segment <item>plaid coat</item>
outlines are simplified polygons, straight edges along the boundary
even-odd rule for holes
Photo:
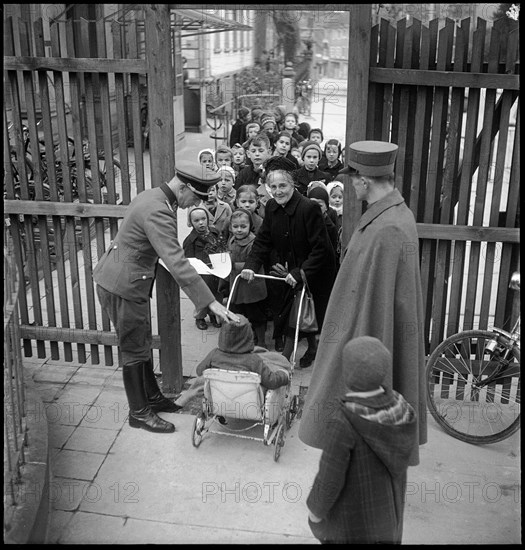
[[[362,417],[349,409],[344,400],[340,400],[327,425],[326,445],[320,460],[319,470],[307,500],[308,509],[324,520],[318,523],[309,522],[313,534],[322,542],[355,543],[401,543],[407,468],[410,453],[417,440],[416,434],[417,426],[414,412],[411,408],[407,419],[399,424],[379,423]]]

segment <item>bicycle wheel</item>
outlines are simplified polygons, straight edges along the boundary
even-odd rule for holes
[[[477,444],[493,443],[505,439],[517,431],[520,425],[520,353],[519,344],[512,346],[507,338],[495,332],[482,330],[474,330],[458,333],[448,338],[439,345],[430,356],[426,367],[428,406],[433,417],[448,434],[462,441]]]

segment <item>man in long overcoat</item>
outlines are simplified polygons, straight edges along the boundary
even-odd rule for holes
[[[358,172],[353,175],[352,180],[358,200],[366,200],[368,205],[357,226],[348,245],[329,301],[310,383],[299,428],[299,437],[305,444],[322,449],[326,446],[327,425],[336,409],[336,401],[342,394],[341,350],[347,342],[358,336],[372,336],[378,338],[392,354],[393,365],[389,380],[394,390],[402,394],[415,410],[418,418],[419,445],[427,441],[426,422],[425,356],[423,336],[424,318],[419,262],[418,236],[414,217],[398,190],[394,188],[393,170],[397,151],[397,145],[384,142],[366,141],[350,145],[349,164]],[[408,464],[416,466],[419,462],[419,451],[416,445]]]

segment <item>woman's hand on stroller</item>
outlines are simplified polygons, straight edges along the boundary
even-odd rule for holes
[[[240,274],[241,278],[242,278],[246,280],[250,283],[252,280],[253,282],[254,276],[255,274],[253,270],[249,269],[243,269]]]
[[[208,305],[208,307],[211,311],[211,312],[217,316],[223,321],[227,323],[232,322],[239,323],[240,321],[239,317],[234,313],[230,311],[223,305],[219,301],[215,300]]]

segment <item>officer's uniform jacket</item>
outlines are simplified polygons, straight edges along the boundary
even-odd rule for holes
[[[159,187],[147,190],[138,194],[130,204],[116,236],[94,269],[93,278],[96,283],[108,291],[127,300],[135,302],[145,302],[149,300],[155,276],[156,265],[160,257],[184,293],[191,299],[198,311],[216,300],[206,284],[187,259],[177,239],[176,197],[165,183]]]

